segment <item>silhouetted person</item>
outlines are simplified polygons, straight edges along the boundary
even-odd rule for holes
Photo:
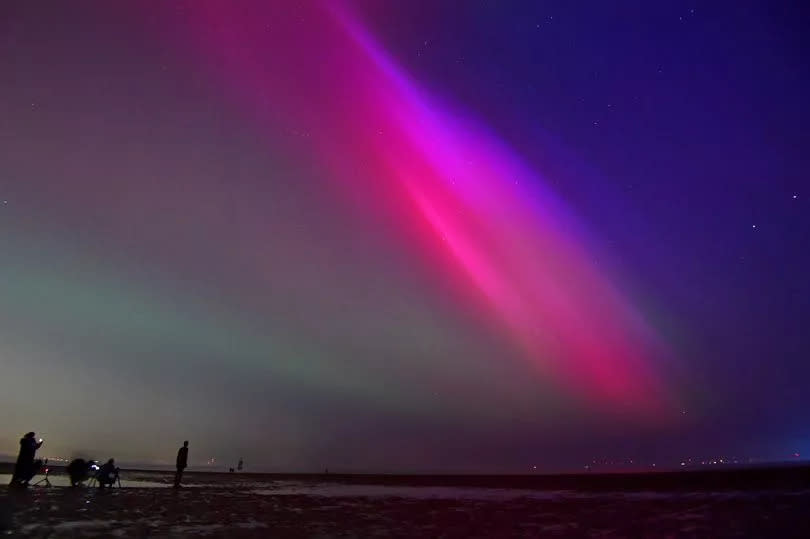
[[[238,460],[237,471],[241,472],[243,469],[243,460],[240,456],[239,462]]]
[[[96,478],[99,488],[104,488],[108,486],[112,487],[118,479],[119,475],[119,468],[116,467],[114,459],[110,458],[107,462],[100,467],[96,474]]]
[[[36,452],[42,445],[42,440],[36,440],[34,432],[28,432],[20,441],[20,449],[11,482],[12,485],[27,485],[30,480],[42,465],[36,466],[34,460]]]
[[[183,445],[178,451],[176,462],[176,473],[174,483],[174,488],[179,488],[181,482],[184,469],[187,467],[188,455],[188,441],[184,441]]]
[[[77,458],[70,462],[66,469],[70,479],[71,486],[77,486],[89,478],[94,467],[98,469],[94,460],[86,461],[80,458]]]

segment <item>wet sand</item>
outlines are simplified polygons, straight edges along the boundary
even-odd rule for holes
[[[21,537],[170,537],[193,536],[224,537],[576,537],[803,537],[810,500],[810,488],[792,481],[764,489],[741,489],[737,480],[726,479],[727,488],[681,489],[627,489],[617,475],[610,478],[614,489],[586,488],[593,477],[584,479],[584,489],[555,489],[520,488],[521,479],[513,477],[490,478],[480,487],[476,478],[462,477],[437,483],[435,477],[411,478],[409,482],[378,476],[351,476],[351,480],[320,476],[238,476],[223,474],[189,474],[186,489],[158,488],[170,484],[171,474],[163,472],[125,472],[128,487],[103,491],[92,488],[38,488],[0,490],[0,507],[5,511],[6,531]],[[675,475],[664,480],[676,484]],[[785,473],[784,480],[797,476]],[[696,479],[687,477],[686,484]]]

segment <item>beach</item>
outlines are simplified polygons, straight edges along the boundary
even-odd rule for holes
[[[582,475],[581,488],[529,488],[521,476],[458,477],[456,481],[442,477],[372,476],[280,476],[189,473],[186,487],[178,490],[170,488],[170,472],[123,472],[124,487],[101,491],[95,488],[43,487],[0,491],[7,535],[23,537],[176,537],[195,536],[218,537],[548,537],[800,537],[806,518],[805,508],[810,506],[810,489],[785,478],[803,477],[803,468],[798,475],[775,471],[770,486],[751,481],[752,488],[742,488],[732,479],[708,481],[706,488],[676,489],[678,476],[688,486],[691,480],[684,474],[668,476],[669,488],[659,479],[645,479],[657,488],[624,488],[620,475],[606,481]],[[65,481],[55,474],[51,481],[58,485]]]

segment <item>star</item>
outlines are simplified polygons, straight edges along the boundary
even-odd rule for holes
[[[752,229],[756,229],[757,227],[756,223],[755,225],[754,223],[752,226]]]
[[[799,195],[795,194],[793,195],[792,196],[792,197],[794,200],[798,198],[798,196]]]

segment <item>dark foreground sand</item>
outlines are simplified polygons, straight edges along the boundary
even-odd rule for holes
[[[0,510],[5,511],[5,533],[21,537],[169,537],[192,536],[231,537],[656,537],[807,537],[810,519],[810,490],[794,487],[778,489],[758,490],[724,489],[712,491],[656,490],[539,490],[499,488],[385,485],[381,480],[375,486],[321,479],[309,481],[283,481],[262,479],[224,480],[191,477],[189,487],[181,489],[131,487],[106,491],[86,488],[31,488],[20,491],[0,487]],[[167,474],[146,474],[152,485],[168,482]]]

